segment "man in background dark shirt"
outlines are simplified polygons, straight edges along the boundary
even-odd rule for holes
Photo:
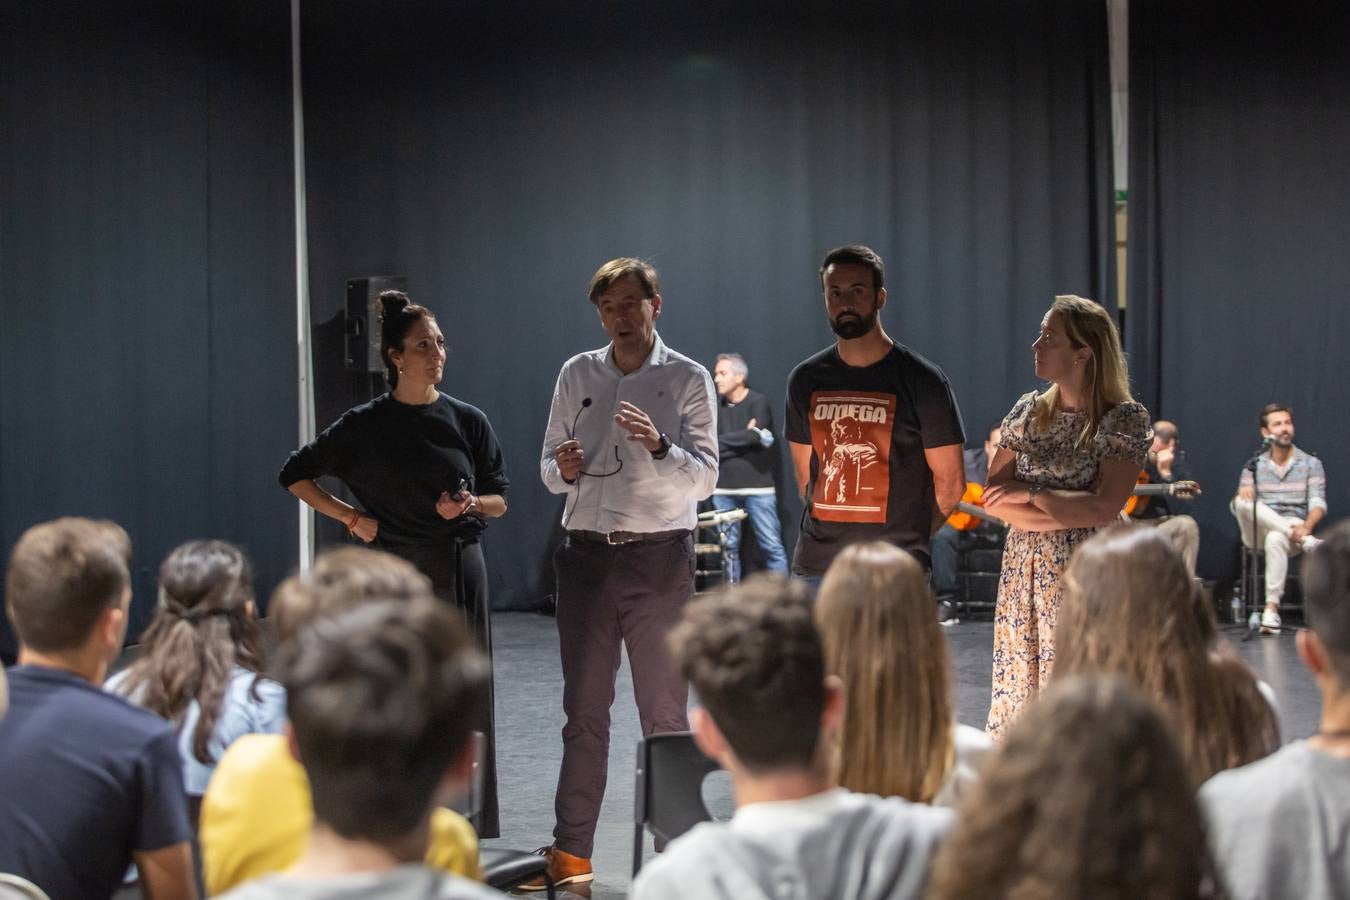
[[[767,398],[745,385],[749,367],[738,353],[718,355],[713,376],[719,397],[718,430],[720,468],[718,481],[712,499],[715,509],[724,512],[739,508],[747,511],[757,541],[763,553],[767,570],[786,573],[787,565],[776,506],[773,472],[774,441],[772,413]],[[725,538],[724,551],[729,557],[729,582],[739,582],[741,572],[740,549],[741,523],[737,521],[721,525]]]
[[[1147,503],[1139,503],[1131,517],[1136,523],[1155,526],[1169,538],[1182,557],[1190,575],[1194,578],[1199,544],[1199,526],[1193,517],[1177,511],[1178,506],[1188,500],[1179,496],[1150,496]],[[1172,421],[1158,420],[1153,424],[1154,437],[1145,468],[1149,484],[1158,485],[1174,484],[1191,480],[1191,474],[1183,452],[1178,445],[1178,428]]]
[[[100,689],[109,664],[122,649],[131,594],[129,572],[130,540],[114,523],[68,518],[33,526],[21,536],[11,555],[6,578],[6,605],[20,643],[18,665],[9,671],[10,709],[0,725],[0,871],[20,875],[60,900],[105,900],[117,891],[131,862],[137,865],[143,895],[154,900],[189,900],[196,897],[189,840],[191,836],[175,731],[166,721]]]

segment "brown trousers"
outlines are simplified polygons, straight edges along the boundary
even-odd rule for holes
[[[557,584],[557,621],[564,686],[563,757],[555,800],[555,845],[566,852],[589,859],[592,854],[594,835],[606,786],[610,736],[610,715],[623,644],[627,649],[643,735],[687,730],[687,684],[670,662],[664,642],[693,592],[695,559],[691,535],[656,540],[613,545],[565,540],[554,555]]]

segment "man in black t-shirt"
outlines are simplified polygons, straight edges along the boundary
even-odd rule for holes
[[[739,508],[746,509],[767,570],[786,573],[787,568],[776,504],[773,470],[775,439],[772,414],[767,398],[747,386],[748,367],[740,354],[726,353],[718,356],[713,375],[719,401],[717,421],[720,465],[718,481],[712,499],[715,510],[724,512]],[[741,522],[731,522],[722,526],[729,582],[740,582],[741,571],[740,550]]]
[[[963,427],[958,407],[944,372],[920,355],[890,339],[878,317],[885,304],[884,262],[866,246],[854,245],[832,249],[820,267],[825,306],[837,343],[800,363],[788,377],[787,432],[799,489],[806,503],[792,568],[795,574],[819,578],[839,551],[853,542],[881,539],[907,550],[928,567],[930,538],[964,494]]]
[[[101,689],[108,665],[121,651],[130,599],[130,542],[125,532],[113,523],[69,518],[33,526],[22,535],[11,554],[6,580],[6,605],[20,642],[19,664],[9,671],[10,709],[0,724],[0,871],[25,877],[55,899],[105,898],[117,892],[130,863],[136,863],[144,896],[182,900],[195,897],[187,806],[176,734],[167,721]]]

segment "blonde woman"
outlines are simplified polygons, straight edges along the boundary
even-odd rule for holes
[[[926,570],[911,554],[881,541],[848,546],[832,563],[822,581],[815,613],[824,644],[827,670],[843,682],[844,714],[833,763],[835,782],[854,792],[900,797],[917,802],[950,805],[974,782],[979,761],[993,748],[990,739],[977,729],[955,723],[947,644],[936,618]]]
[[[985,500],[986,509],[1009,523],[996,604],[991,706],[986,729],[997,742],[1024,705],[1048,681],[1055,658],[1055,630],[1060,602],[1061,579],[1073,550],[1098,528],[1116,520],[1143,466],[1152,436],[1148,411],[1132,399],[1118,332],[1110,314],[1096,302],[1075,296],[1058,296],[1044,318],[1033,346],[1036,376],[1051,383],[1047,391],[1026,393],[1003,420],[999,448],[990,464]]]
[[[1253,762],[1278,749],[1280,741],[1278,721],[1255,676],[1238,658],[1220,650],[1212,607],[1190,577],[1182,559],[1168,539],[1154,530],[1121,525],[1102,531],[1078,549],[1066,574],[1058,640],[1056,678],[1081,673],[1121,674],[1144,691],[1169,718],[1196,785],[1220,771]]]

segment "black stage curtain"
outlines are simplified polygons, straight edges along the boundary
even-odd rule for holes
[[[815,269],[827,248],[854,240],[871,244],[887,259],[890,300],[883,318],[892,335],[936,360],[954,381],[973,441],[1035,382],[1029,346],[1053,293],[1074,292],[1114,302],[1106,5],[1069,0],[872,3],[595,3],[326,0],[305,3],[303,32],[313,321],[326,322],[341,305],[343,279],[377,272],[405,275],[413,298],[437,309],[452,352],[445,389],[485,409],[505,446],[513,483],[510,514],[489,528],[486,547],[496,607],[530,607],[552,590],[547,561],[563,504],[539,484],[538,456],[556,371],[571,354],[606,343],[584,291],[593,269],[612,256],[635,255],[652,259],[665,278],[661,334],[668,344],[711,365],[717,352],[737,350],[748,359],[751,385],[771,396],[780,421],[786,375],[794,364],[830,341]],[[800,507],[784,493],[789,545]]]
[[[0,397],[0,536],[6,551],[28,525],[63,514],[111,518],[126,527],[135,543],[133,637],[153,613],[158,563],[175,545],[189,538],[219,537],[246,547],[263,597],[295,560],[295,506],[275,485],[275,474],[296,433],[289,5],[285,0],[188,2],[25,0],[0,7]],[[14,644],[6,622],[2,649],[10,655]]]
[[[1350,328],[1350,307],[1343,297],[1350,273],[1345,234],[1350,218],[1350,8],[1318,2],[1130,0],[1130,200],[1127,343],[1141,397],[1156,415],[1178,421],[1184,448],[1206,491],[1192,506],[1202,528],[1201,573],[1221,579],[1237,574],[1237,529],[1227,509],[1242,463],[1259,443],[1258,412],[1269,401],[1292,405],[1298,445],[1321,456],[1329,475],[1331,516],[1344,516],[1349,500],[1350,449],[1341,417],[1349,402],[1344,343]]]

